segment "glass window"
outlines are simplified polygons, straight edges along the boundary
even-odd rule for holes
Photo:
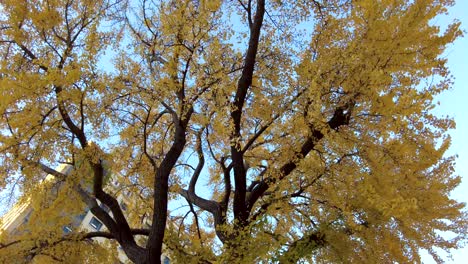
[[[27,223],[29,220],[31,216],[32,212],[31,210],[28,214],[27,212],[27,215],[24,217],[23,222],[23,223]]]
[[[66,234],[70,233],[71,231],[72,233],[72,229],[70,227],[66,226],[63,227],[63,232]]]
[[[127,205],[123,202],[121,202],[120,205],[123,211],[126,211],[127,209]]]
[[[89,223],[89,225],[93,227],[94,229],[99,230],[101,229],[99,228],[101,228],[103,224],[96,218],[93,216]]]

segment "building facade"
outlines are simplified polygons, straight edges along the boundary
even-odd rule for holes
[[[26,200],[13,206],[1,219],[0,224],[0,235],[4,234],[13,236],[21,232],[21,227],[30,222],[30,217],[34,210],[30,198],[27,198]],[[103,223],[95,216],[92,213],[89,209],[85,209],[85,211],[81,214],[74,216],[71,224],[62,227],[64,235],[65,235],[74,231],[86,231],[90,232],[99,231],[105,231],[107,230]],[[117,199],[124,213],[127,211],[127,205],[129,204],[125,192],[119,192]],[[121,248],[117,247],[118,258],[121,263],[131,263]],[[118,188],[119,184],[118,179],[113,178],[106,187],[107,189]],[[66,165],[60,165],[56,170],[62,173],[66,174],[71,171],[70,167]],[[169,264],[170,260],[165,254],[161,258],[162,263]],[[100,243],[104,242],[106,238],[93,238],[93,242]],[[108,212],[111,210],[106,206],[98,202],[101,207]],[[49,174],[44,181],[49,181],[55,178]]]

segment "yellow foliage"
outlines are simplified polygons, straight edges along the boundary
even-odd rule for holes
[[[117,259],[116,243],[131,253],[149,255],[150,243],[163,240],[154,239],[159,223],[165,221],[164,249],[175,263],[254,263],[307,261],[321,263],[418,263],[421,248],[434,254],[434,248],[449,250],[459,247],[466,238],[467,219],[463,204],[449,198],[449,194],[461,181],[454,173],[455,158],[444,155],[450,144],[447,131],[455,126],[453,120],[432,115],[434,97],[451,87],[452,78],[442,55],[446,47],[461,35],[460,24],[454,21],[444,33],[432,22],[454,2],[447,0],[265,1],[258,1],[184,0],[151,1],[78,0],[2,0],[0,7],[0,191],[19,188],[23,201],[30,199],[33,212],[16,234],[0,233],[0,262],[21,263],[27,259],[34,263],[112,263]],[[63,234],[62,227],[70,224],[86,207],[98,210],[97,201],[113,206],[112,213],[95,214],[107,225],[105,236],[114,242],[98,244],[83,238],[84,233]],[[65,174],[56,173],[53,181],[44,180],[55,165],[65,163],[72,168]],[[109,183],[111,173],[118,175],[118,186]],[[456,235],[451,241],[439,235],[446,231]],[[144,234],[124,234],[153,228]],[[124,222],[116,212],[125,214]]]

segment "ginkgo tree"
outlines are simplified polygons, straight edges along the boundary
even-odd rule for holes
[[[440,263],[439,250],[457,249],[466,240],[467,216],[463,205],[448,196],[461,180],[454,173],[454,158],[444,155],[451,142],[446,130],[454,127],[453,119],[434,116],[434,96],[450,88],[453,81],[443,56],[445,48],[462,34],[456,21],[443,30],[433,23],[436,17],[447,12],[452,0],[229,0],[2,0],[0,6],[0,189],[14,188],[34,203],[34,213],[18,235],[4,234],[0,237],[0,260],[8,262],[34,261],[38,263],[100,263],[116,261],[117,244],[133,263],[160,263],[161,252],[165,249],[174,263],[312,263],[420,263],[420,252],[425,249]],[[85,232],[77,230],[65,235],[61,229],[87,208],[106,226],[105,231]],[[119,189],[106,188],[109,174],[119,175]],[[124,212],[116,199],[123,192],[130,203]],[[72,168],[68,174],[54,169],[61,163]],[[44,182],[47,174],[55,176],[54,181]],[[90,238],[100,238],[108,242],[96,243]],[[109,213],[100,206],[100,202],[110,208]]]

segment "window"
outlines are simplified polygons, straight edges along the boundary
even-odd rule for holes
[[[93,227],[94,229],[99,230],[101,229],[99,228],[101,228],[103,224],[96,218],[93,216],[89,223],[89,225]]]
[[[72,229],[70,227],[66,226],[64,226],[63,229],[64,234],[67,234],[72,232]]]
[[[121,202],[120,205],[123,211],[126,211],[127,209],[127,205],[123,202]]]
[[[31,210],[30,213],[29,211],[25,217],[24,216],[23,223],[26,224],[29,220],[31,216],[32,212]]]

